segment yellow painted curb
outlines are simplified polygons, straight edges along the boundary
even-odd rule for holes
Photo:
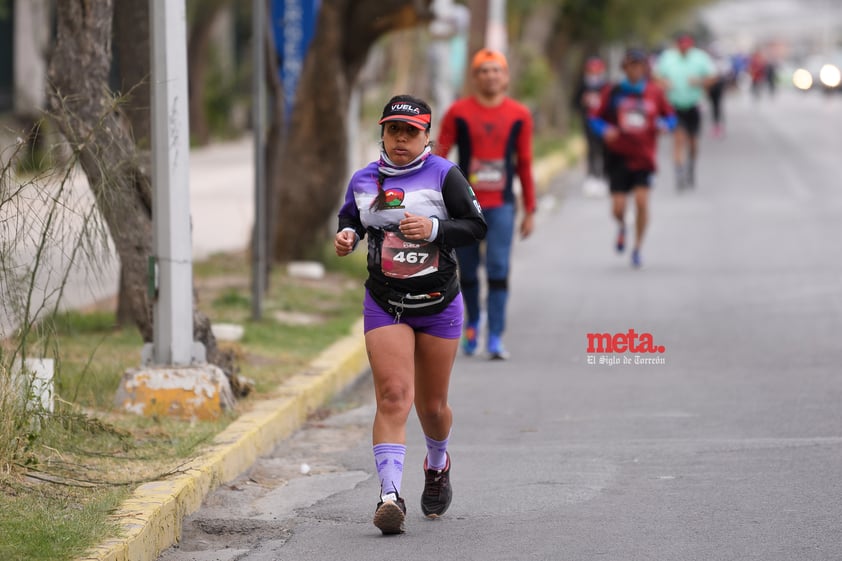
[[[87,553],[78,561],[154,561],[162,552],[180,539],[183,519],[200,508],[207,495],[221,484],[232,480],[251,467],[260,456],[267,454],[282,440],[299,428],[310,414],[359,378],[368,368],[363,335],[363,322],[361,318],[353,327],[351,335],[334,343],[314,360],[305,371],[290,378],[279,389],[280,397],[256,403],[253,409],[236,420],[215,438],[210,450],[183,467],[182,474],[167,480],[148,483],[139,487],[114,516],[121,529],[121,537],[106,540]]]

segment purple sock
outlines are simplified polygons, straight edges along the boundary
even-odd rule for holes
[[[427,465],[428,469],[434,469],[438,470],[446,468],[447,457],[446,453],[449,436],[441,441],[435,440],[425,435],[427,454]]]
[[[373,446],[374,455],[376,467],[381,485],[381,495],[385,495],[389,493],[394,492],[399,494],[402,480],[403,465],[406,453],[406,446],[402,444],[386,443],[381,443]]]

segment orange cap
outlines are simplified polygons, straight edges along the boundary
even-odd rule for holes
[[[471,67],[473,71],[483,64],[491,62],[500,65],[504,70],[508,68],[506,57],[501,52],[489,49],[482,49],[473,56]]]

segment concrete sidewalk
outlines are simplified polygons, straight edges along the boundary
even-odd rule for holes
[[[206,147],[190,150],[190,195],[193,256],[194,260],[201,260],[215,253],[245,250],[250,242],[254,219],[254,154],[253,141],[249,136],[235,141],[210,145]]]
[[[121,529],[121,537],[107,540],[78,561],[155,561],[162,551],[180,540],[183,518],[199,509],[206,496],[220,485],[234,479],[251,467],[257,458],[268,453],[280,442],[301,427],[308,415],[343,391],[369,371],[364,344],[362,319],[359,319],[350,334],[327,349],[303,372],[291,378],[278,389],[279,398],[254,402],[251,409],[239,417],[215,439],[209,450],[185,466],[180,475],[170,479],[141,485],[114,516]],[[193,220],[194,247],[198,255],[243,248],[248,241],[253,206],[251,177],[253,162],[250,139],[210,147],[191,153],[191,201]],[[536,162],[533,170],[539,194],[569,163],[564,155],[554,155]],[[582,145],[577,145],[572,153],[579,154]]]

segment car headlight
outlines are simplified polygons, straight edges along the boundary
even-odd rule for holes
[[[813,83],[813,78],[811,73],[807,70],[803,68],[799,68],[793,72],[792,79],[793,85],[797,88],[801,90],[808,90],[812,87]]]
[[[837,88],[842,82],[842,75],[839,68],[833,64],[826,64],[821,67],[819,75],[820,80],[827,88]]]

